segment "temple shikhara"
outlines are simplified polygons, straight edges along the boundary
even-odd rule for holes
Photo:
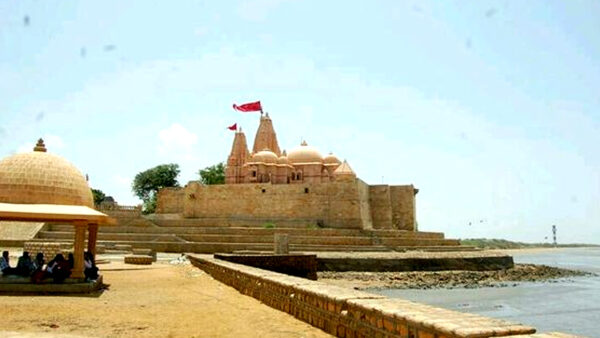
[[[304,140],[300,146],[292,149],[288,155],[285,150],[281,151],[277,140],[272,121],[267,113],[265,117],[261,115],[260,124],[255,137],[252,154],[248,150],[245,134],[241,130],[236,132],[231,152],[227,160],[226,179],[226,184],[253,183],[292,184],[331,182],[337,180],[354,179],[356,176],[346,161],[342,164],[338,158],[332,154],[323,157],[316,148],[308,145]]]
[[[418,191],[411,185],[369,185],[359,179],[346,161],[342,162],[333,154],[323,156],[316,148],[305,141],[287,152],[280,147],[272,120],[268,114],[262,114],[251,152],[248,148],[247,138],[242,130],[236,131],[227,161],[225,184],[206,186],[197,181],[192,181],[182,188],[164,188],[158,193],[157,214],[179,214],[186,218],[208,218],[222,221],[239,220],[272,221],[282,224],[298,223],[315,224],[324,227],[370,229],[392,229],[416,231],[415,210],[415,196]]]

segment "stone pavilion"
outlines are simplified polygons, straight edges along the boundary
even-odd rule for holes
[[[75,166],[63,158],[47,152],[44,142],[40,139],[32,152],[17,154],[5,158],[0,161],[0,221],[11,221],[26,222],[44,222],[66,224],[72,225],[75,230],[73,241],[74,267],[71,278],[83,278],[83,256],[87,233],[87,250],[95,254],[98,229],[99,225],[113,224],[114,220],[105,214],[95,210],[91,190],[84,176]]]

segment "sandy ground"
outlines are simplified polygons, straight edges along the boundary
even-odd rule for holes
[[[108,290],[92,296],[0,296],[0,314],[3,329],[0,333],[1,337],[79,337],[83,336],[100,337],[331,337],[322,331],[294,318],[286,313],[275,310],[250,297],[242,295],[234,289],[214,280],[208,275],[190,265],[174,265],[164,262],[146,266],[125,265],[119,261],[100,265],[105,283],[110,284]]]

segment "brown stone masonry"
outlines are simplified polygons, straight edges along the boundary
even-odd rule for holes
[[[534,328],[501,320],[488,318],[477,315],[452,311],[398,299],[389,299],[385,297],[308,280],[214,259],[210,256],[187,255],[192,263],[218,280],[233,287],[242,293],[251,296],[272,307],[288,313],[295,317],[338,337],[389,337],[422,338],[493,337],[536,333]]]
[[[283,185],[279,184],[241,184],[205,186],[196,181],[189,182],[184,188],[171,188],[159,190],[157,213],[179,213],[188,218],[220,218],[305,219],[332,228],[390,229],[415,230],[415,190],[412,185],[404,186],[369,186],[360,180],[338,181],[324,183]]]

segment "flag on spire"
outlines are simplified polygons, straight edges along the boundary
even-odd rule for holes
[[[233,104],[233,109],[243,112],[249,112],[260,111],[262,114],[262,107],[260,101],[255,101],[257,102],[253,102],[240,105]]]
[[[237,123],[235,123],[232,125],[227,127],[227,129],[231,130],[232,131],[237,131]]]

